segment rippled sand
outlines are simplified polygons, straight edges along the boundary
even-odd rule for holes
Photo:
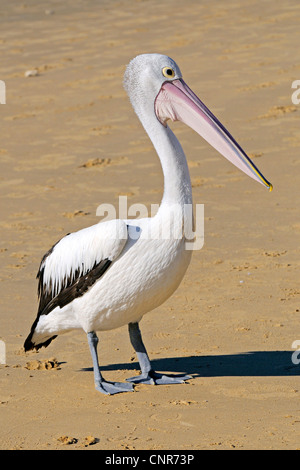
[[[293,105],[291,83],[300,78],[298,55],[300,6],[296,0],[283,2],[235,1],[220,2],[172,1],[38,1],[19,2],[0,2],[0,77],[7,85],[7,104],[0,106],[1,118],[0,163],[1,220],[0,267],[0,338],[6,343],[7,365],[0,365],[0,448],[5,449],[256,449],[299,449],[299,366],[292,363],[293,342],[299,339],[299,288],[300,105]],[[42,256],[64,234],[97,223],[96,210],[100,203],[118,203],[118,195],[127,195],[129,203],[159,204],[162,195],[163,179],[158,159],[122,88],[123,70],[131,58],[146,51],[168,54],[179,63],[185,80],[234,135],[275,188],[272,193],[240,173],[191,130],[178,122],[172,126],[185,150],[189,162],[195,203],[205,203],[205,244],[202,250],[194,253],[192,263],[180,288],[166,304],[144,318],[140,325],[155,369],[192,374],[195,378],[183,386],[136,386],[136,393],[105,397],[94,391],[91,359],[84,333],[76,332],[60,337],[38,354],[22,354],[22,345],[37,311],[35,276]],[[110,380],[126,380],[138,366],[125,328],[100,334],[99,354],[104,376]]]

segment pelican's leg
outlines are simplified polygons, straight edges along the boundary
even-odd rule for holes
[[[139,362],[141,369],[141,374],[137,376],[125,380],[138,384],[139,383],[156,385],[161,384],[171,384],[182,383],[187,380],[191,379],[193,377],[186,375],[166,375],[158,373],[153,370],[145,347],[143,343],[140,329],[138,323],[129,323],[129,334],[132,345],[136,351]]]
[[[95,332],[92,331],[87,334],[91,355],[92,356],[94,373],[95,388],[99,391],[105,394],[110,395],[123,392],[133,391],[133,385],[129,384],[117,382],[108,382],[104,380],[100,372],[98,359],[97,348],[98,342],[99,340]]]

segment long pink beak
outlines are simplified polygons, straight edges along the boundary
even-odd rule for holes
[[[155,105],[156,116],[165,127],[168,119],[174,121],[181,121],[193,129],[220,153],[237,167],[249,176],[267,187],[272,191],[273,187],[266,179],[223,125],[219,121],[204,104],[193,92],[182,79],[177,79],[171,82],[165,82],[156,98]]]

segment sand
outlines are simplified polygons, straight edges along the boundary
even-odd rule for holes
[[[1,105],[0,180],[1,204],[0,337],[6,346],[6,365],[0,365],[0,449],[172,450],[225,449],[299,449],[300,407],[300,365],[292,363],[292,354],[299,345],[299,288],[300,106],[291,102],[292,82],[300,78],[298,55],[300,6],[297,0],[282,2],[252,0],[219,2],[201,1],[102,1],[85,0],[4,2],[0,1],[0,79],[5,81],[7,89],[6,105]],[[191,265],[179,289],[165,304],[143,318],[141,329],[156,370],[191,374],[194,378],[182,386],[137,386],[135,393],[104,396],[94,390],[92,366],[85,334],[79,330],[57,338],[47,349],[25,355],[21,348],[37,312],[36,273],[43,254],[63,235],[98,222],[97,207],[103,203],[118,204],[118,195],[127,195],[129,203],[157,204],[161,201],[163,182],[159,161],[122,88],[124,68],[131,58],[143,52],[158,52],[172,56],[180,66],[185,80],[239,141],[274,187],[272,193],[237,170],[191,130],[178,122],[172,126],[186,152],[190,167],[194,202],[205,205],[205,243],[202,250],[194,252]],[[100,334],[99,356],[106,379],[123,381],[137,372],[138,367],[126,327]]]

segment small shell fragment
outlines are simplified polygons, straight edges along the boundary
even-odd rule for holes
[[[39,73],[37,69],[32,69],[34,70],[27,70],[24,75],[25,75],[26,78],[37,76],[39,75]]]

